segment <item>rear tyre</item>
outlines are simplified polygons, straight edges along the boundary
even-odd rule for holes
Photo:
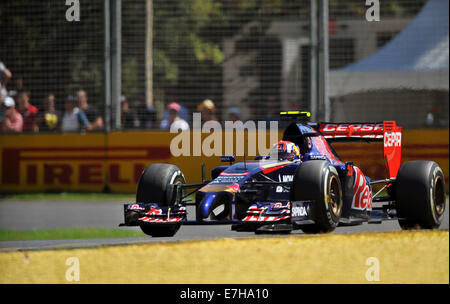
[[[172,185],[179,184],[185,184],[185,179],[180,169],[174,165],[166,164],[150,164],[143,172],[139,181],[136,196],[136,202],[141,203],[156,203],[160,206],[171,206],[175,204],[176,198],[175,187]],[[180,227],[180,224],[146,224],[142,223],[140,226],[141,230],[146,234],[155,237],[170,237],[174,235]]]
[[[402,229],[431,229],[438,228],[442,221],[444,215],[446,204],[444,175],[438,164],[432,161],[411,161],[405,163],[400,167],[395,184],[395,192],[397,215],[399,219],[399,223]]]
[[[336,169],[327,161],[317,160],[302,163],[297,169],[294,178],[292,197],[293,200],[310,200],[314,201],[313,207],[311,212],[315,224],[309,225],[302,225],[298,227],[306,233],[315,233],[332,232],[338,225],[342,211],[343,204],[341,183]]]

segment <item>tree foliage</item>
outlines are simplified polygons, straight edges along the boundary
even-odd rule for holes
[[[81,22],[67,22],[64,15],[67,8],[63,0],[15,0],[13,1],[0,1],[0,31],[1,35],[0,58],[14,73],[14,81],[9,85],[13,89],[24,86],[33,92],[35,98],[39,99],[49,92],[55,92],[59,98],[82,87],[88,90],[92,101],[96,101],[100,105],[103,101],[103,0],[80,1],[81,15]],[[154,88],[160,92],[164,92],[175,91],[175,97],[181,101],[197,103],[207,97],[220,101],[222,89],[222,66],[226,59],[222,47],[223,39],[234,35],[246,24],[252,21],[259,21],[263,26],[274,20],[297,20],[308,16],[309,0],[153,0],[154,14],[153,27],[154,43],[153,47],[154,75]],[[145,49],[145,1],[141,0],[122,1],[123,10],[127,12],[122,27],[122,45],[130,45],[134,48]],[[131,53],[123,52],[123,92],[132,97],[142,90],[143,76],[143,52]],[[366,8],[364,0],[330,0],[330,18],[336,18],[346,16],[363,16]],[[398,0],[380,1],[382,16],[414,15],[419,11],[425,0],[410,2]],[[131,44],[133,25],[139,24],[141,30],[138,34],[142,36],[136,40],[141,44]],[[257,47],[260,40],[264,38],[264,31],[248,41],[248,48]]]

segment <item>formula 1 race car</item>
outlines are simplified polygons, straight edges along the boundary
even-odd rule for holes
[[[137,188],[136,203],[124,205],[125,222],[120,226],[140,226],[143,232],[154,237],[173,236],[182,225],[217,225],[230,224],[232,230],[260,233],[288,233],[298,228],[307,233],[331,232],[338,226],[380,223],[386,220],[397,220],[403,229],[420,228],[431,229],[439,227],[444,214],[446,203],[444,175],[438,164],[432,161],[412,161],[401,164],[402,130],[393,120],[376,123],[308,123],[309,112],[292,111],[279,114],[296,119],[285,130],[281,141],[277,143],[268,155],[257,157],[253,160],[234,163],[235,156],[223,156],[221,160],[231,165],[215,167],[211,173],[212,180],[196,184],[186,184],[184,176],[178,167],[168,164],[151,164],[142,173]],[[378,141],[384,142],[384,158],[387,169],[387,178],[373,181],[351,162],[342,162],[330,144],[334,142],[351,142],[355,141],[369,142]],[[188,220],[188,206],[195,206],[195,219]],[[381,188],[375,193],[371,187]],[[196,199],[190,199],[194,193]]]

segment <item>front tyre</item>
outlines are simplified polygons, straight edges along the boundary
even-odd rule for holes
[[[294,183],[293,187],[292,200],[296,201],[301,200],[310,200],[314,201],[312,211],[312,216],[315,223],[311,225],[303,225],[299,227],[306,233],[311,233],[332,232],[338,225],[342,211],[343,201],[341,184],[337,170],[327,161],[317,160],[302,163],[297,169],[294,178]]]
[[[167,164],[150,164],[143,172],[139,181],[136,196],[136,203],[156,203],[160,206],[171,206],[175,204],[176,198],[175,184],[185,184],[185,180],[184,176],[179,168],[173,165]],[[142,223],[140,226],[141,230],[146,234],[155,237],[173,237],[180,227],[180,224],[150,224]]]
[[[169,164],[150,164],[143,172],[139,180],[137,189],[136,198],[136,203],[156,203],[160,206],[172,206],[175,202],[176,196],[174,184],[185,184],[185,179],[180,169],[176,166]]]
[[[177,224],[141,224],[140,227],[141,229],[144,233],[153,237],[173,237],[179,229],[181,225]]]
[[[431,229],[438,228],[442,221],[444,215],[446,204],[444,176],[442,170],[436,162],[430,161],[414,161],[406,162],[400,167],[395,184],[395,195],[398,220],[402,229],[411,229],[418,228]]]

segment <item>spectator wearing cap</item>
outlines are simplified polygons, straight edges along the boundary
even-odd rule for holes
[[[99,111],[88,103],[88,97],[86,92],[82,89],[81,89],[77,91],[76,96],[78,102],[78,106],[80,110],[82,110],[85,114],[89,122],[89,126],[88,130],[102,130],[103,128],[103,119]]]
[[[190,122],[189,112],[187,108],[181,104],[178,105],[180,105],[180,109],[178,113],[178,116],[183,119],[189,124]],[[169,113],[167,108],[166,108],[163,113],[162,120],[163,121],[165,120],[167,125],[164,126],[164,129],[168,129],[169,127],[168,121]]]
[[[13,98],[7,96],[3,98],[2,105],[5,109],[3,118],[1,122],[1,129],[2,133],[18,133],[23,131],[23,120],[22,116],[15,108],[15,103]]]
[[[42,113],[38,116],[37,120],[39,128],[39,131],[45,131],[49,132],[58,130],[61,122],[60,116],[61,117],[60,113],[55,108],[55,98],[54,94],[50,93],[44,98],[43,103],[43,109]]]
[[[23,90],[18,93],[17,98],[18,110],[23,118],[23,132],[37,132],[39,131],[37,119],[38,111],[37,107],[33,106],[29,101],[30,97],[29,96],[29,92]]]
[[[172,102],[167,106],[168,112],[168,119],[161,122],[161,128],[163,129],[166,125],[169,126],[170,131],[171,130],[180,130],[182,131],[189,130],[189,124],[183,119],[179,116],[179,114],[181,107],[178,103],[174,102]]]
[[[217,121],[217,119],[215,115],[216,109],[214,104],[212,100],[209,99],[205,99],[202,103],[198,105],[197,109],[201,114],[202,123],[204,123],[208,121]]]
[[[77,99],[73,96],[69,95],[66,99],[65,104],[65,111],[64,115],[62,119],[61,130],[64,132],[69,132],[78,131],[89,130],[90,126],[89,122],[84,112],[77,107]]]

